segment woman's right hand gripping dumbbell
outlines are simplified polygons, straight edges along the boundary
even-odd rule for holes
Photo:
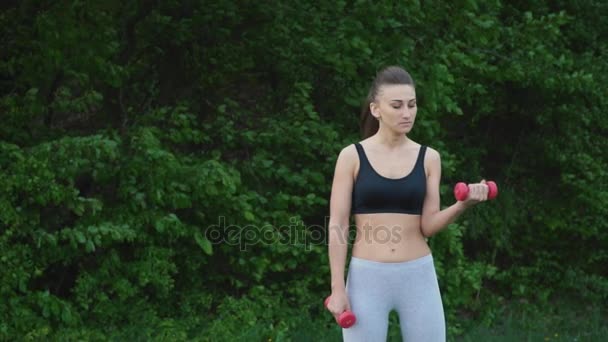
[[[340,326],[344,328],[348,328],[356,323],[356,317],[352,312],[350,308],[350,304],[345,292],[342,291],[338,292],[332,292],[332,295],[326,298],[324,302],[325,306],[332,314]]]
[[[464,203],[468,207],[483,201],[491,200],[497,197],[498,193],[498,187],[494,181],[487,181],[483,180],[479,183],[473,184],[467,184],[463,182],[458,182],[454,188],[454,195],[457,200]]]

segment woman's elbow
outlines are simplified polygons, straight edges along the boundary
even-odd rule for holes
[[[429,219],[424,219],[424,218],[421,220],[420,231],[423,237],[428,238],[432,236],[433,235],[432,231],[433,231],[431,227],[431,223]]]
[[[422,226],[420,230],[421,232],[421,233],[424,238],[428,238],[432,236],[432,234],[428,231],[426,231]]]

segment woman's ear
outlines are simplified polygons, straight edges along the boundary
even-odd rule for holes
[[[378,105],[374,102],[370,102],[369,106],[371,114],[374,118],[378,120],[380,119],[380,115]]]

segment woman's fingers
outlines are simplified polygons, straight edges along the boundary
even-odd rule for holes
[[[471,184],[469,186],[470,193],[469,191],[469,197],[471,200],[478,201],[483,201],[487,200],[488,196],[489,188],[485,183],[485,180],[483,180],[479,183]]]
[[[485,179],[482,179],[480,183],[481,187],[482,200],[484,201],[488,199],[489,188],[486,183]]]

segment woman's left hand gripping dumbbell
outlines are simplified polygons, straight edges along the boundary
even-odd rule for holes
[[[324,302],[325,307],[330,311],[338,323],[342,328],[348,328],[356,323],[356,316],[350,310],[350,305],[347,297],[345,293],[343,294],[334,294],[326,298]]]

